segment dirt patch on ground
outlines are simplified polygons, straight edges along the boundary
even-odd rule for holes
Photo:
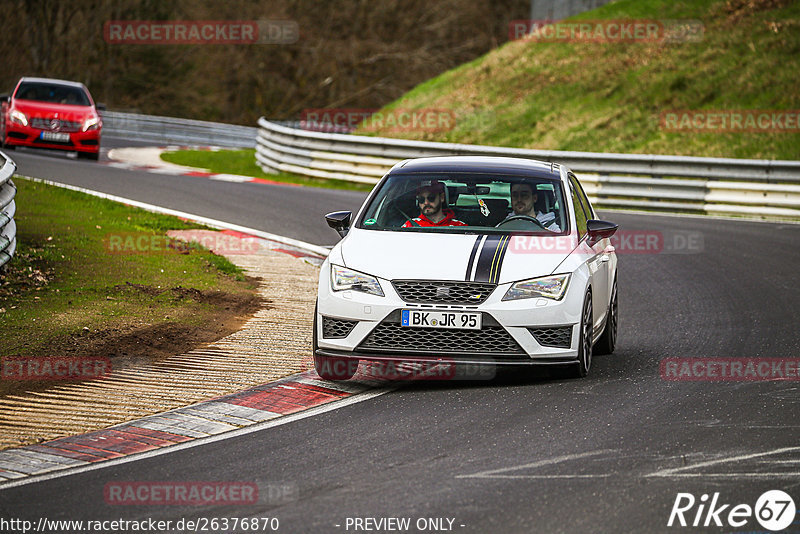
[[[0,299],[2,299],[16,295],[26,291],[38,291],[46,287],[52,279],[54,275],[53,270],[46,268],[42,269],[36,268],[32,265],[34,261],[41,261],[41,259],[33,255],[25,253],[17,253],[13,262],[8,263],[0,268]],[[27,266],[21,266],[17,264],[22,262],[26,262]]]
[[[79,333],[59,338],[38,350],[26,354],[26,358],[46,358],[54,361],[61,358],[109,359],[113,369],[117,370],[179,354],[210,344],[238,330],[257,310],[270,308],[270,302],[255,293],[235,294],[210,290],[203,291],[185,287],[163,288],[131,283],[115,288],[121,291],[137,291],[155,298],[167,294],[176,300],[189,299],[200,304],[210,306],[214,311],[212,320],[180,322],[167,320],[157,324],[130,324],[120,328],[109,328],[95,331],[87,329]],[[41,391],[63,382],[58,381],[0,380],[0,396],[29,391]]]
[[[85,333],[71,336],[48,351],[51,356],[54,352],[66,356],[83,355],[89,357],[105,356],[112,358],[114,364],[125,367],[126,358],[144,357],[150,360],[163,356],[184,352],[204,344],[215,341],[239,329],[253,313],[268,306],[268,302],[254,294],[237,295],[218,291],[203,291],[193,288],[178,287],[161,289],[150,286],[129,283],[128,286],[141,292],[156,297],[168,292],[175,300],[190,299],[198,303],[209,305],[215,309],[213,321],[205,321],[198,325],[187,325],[169,321],[159,324],[121,329],[117,328]]]

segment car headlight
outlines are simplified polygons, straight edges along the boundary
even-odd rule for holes
[[[25,114],[17,110],[12,110],[10,113],[10,120],[23,126],[28,126],[28,120]]]
[[[549,298],[555,300],[560,300],[563,296],[566,290],[570,278],[570,274],[561,274],[520,281],[512,284],[502,299],[504,301],[540,297]]]
[[[384,294],[377,278],[357,271],[336,265],[331,265],[331,282],[333,291],[351,290],[358,291],[383,297]]]
[[[91,129],[97,129],[99,126],[99,121],[100,121],[99,117],[93,117],[86,120],[82,128],[82,131],[87,131]]]

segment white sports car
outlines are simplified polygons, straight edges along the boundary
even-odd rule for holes
[[[321,270],[314,324],[313,347],[316,371],[325,379],[346,380],[354,375],[361,361],[504,365],[557,365],[570,367],[579,378],[590,370],[593,348],[596,353],[614,352],[617,328],[617,258],[610,240],[618,225],[598,220],[576,176],[563,165],[516,158],[460,156],[411,159],[396,164],[375,187],[354,219],[349,211],[326,214],[327,223],[344,237],[331,251]]]

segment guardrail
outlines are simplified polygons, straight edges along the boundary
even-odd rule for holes
[[[107,111],[101,111],[104,134],[157,143],[189,145],[195,144],[237,148],[254,148],[258,129],[254,127],[234,125],[195,120]]]
[[[313,177],[374,184],[398,161],[408,158],[449,155],[511,156],[565,164],[578,175],[590,200],[598,207],[621,208],[792,218],[800,218],[800,161],[786,161],[580,152],[522,149],[448,143],[440,143],[329,133],[292,128],[260,118],[256,148],[256,163],[266,172],[288,172]]]
[[[16,225],[13,218],[15,213],[16,207],[14,199],[16,192],[16,187],[11,179],[16,170],[16,164],[5,154],[0,152],[0,192],[0,268],[10,261],[16,249]]]

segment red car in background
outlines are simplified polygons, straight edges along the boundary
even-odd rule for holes
[[[103,110],[105,106],[95,104],[87,88],[81,83],[54,79],[23,77],[18,83],[12,94],[0,96],[0,142],[4,147],[11,148],[18,146],[35,147],[76,151],[79,156],[97,160],[99,155],[102,120],[97,109]]]

